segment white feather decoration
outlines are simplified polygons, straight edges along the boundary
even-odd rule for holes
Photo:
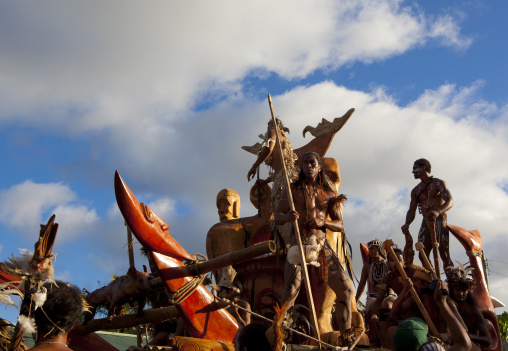
[[[35,320],[24,315],[19,315],[18,320],[19,326],[22,331],[26,334],[36,333],[36,329]]]
[[[0,303],[2,303],[6,305],[6,306],[11,305],[16,306],[16,305],[12,300],[9,295],[17,295],[21,297],[22,300],[24,297],[24,294],[15,286],[20,283],[15,281],[13,282],[8,282],[0,284]]]
[[[32,299],[35,305],[34,311],[35,310],[43,305],[46,300],[47,296],[47,290],[45,287],[41,287],[41,289],[37,292],[32,295]]]
[[[309,239],[307,244],[302,245],[304,251],[305,259],[307,265],[312,265],[316,267],[320,267],[320,264],[318,260],[320,250],[322,249],[322,244],[318,243],[315,235],[312,235]],[[300,252],[298,246],[294,246],[296,245],[290,247],[287,254],[287,259],[290,264],[296,265],[301,264]]]

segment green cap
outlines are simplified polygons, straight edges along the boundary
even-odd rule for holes
[[[399,323],[397,328],[393,335],[392,339],[392,343],[395,351],[417,351],[427,340],[428,327],[426,323],[421,319],[416,317],[411,317]]]

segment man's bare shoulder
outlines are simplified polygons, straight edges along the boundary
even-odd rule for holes
[[[432,183],[435,184],[445,184],[447,183],[443,180],[442,179],[433,177],[432,179]]]
[[[420,192],[421,192],[422,184],[421,182],[419,183],[412,189],[411,193],[411,197],[417,197]]]

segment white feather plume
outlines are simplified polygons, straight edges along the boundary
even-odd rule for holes
[[[25,333],[27,334],[36,333],[36,329],[35,320],[24,315],[19,315],[18,320],[19,325],[21,330]]]
[[[32,295],[32,299],[34,303],[35,307],[34,310],[35,310],[43,305],[46,300],[47,296],[47,290],[45,287],[41,287],[41,289],[37,292]]]

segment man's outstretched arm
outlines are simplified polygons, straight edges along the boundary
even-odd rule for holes
[[[438,283],[434,295],[435,300],[446,322],[454,343],[454,345],[448,350],[453,351],[470,351],[472,347],[471,340],[467,332],[463,326],[452,312],[447,302],[447,295],[443,294],[443,289],[446,289],[446,284],[442,281],[438,281]]]
[[[409,228],[410,224],[414,221],[416,213],[417,205],[417,197],[415,192],[415,188],[411,193],[411,199],[409,208],[406,215],[406,219],[405,223],[401,228],[402,232],[405,234],[410,234],[409,232]]]
[[[258,155],[258,156],[256,160],[249,171],[247,176],[248,180],[249,181],[254,178],[257,169],[271,154],[272,153],[275,146],[276,140],[276,134],[274,129],[270,129],[269,132],[268,145],[264,146]]]

